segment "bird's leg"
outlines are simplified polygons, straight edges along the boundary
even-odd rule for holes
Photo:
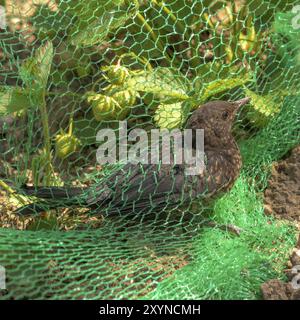
[[[220,225],[212,221],[207,221],[209,222],[205,222],[204,225],[215,228],[218,228],[224,231],[227,231],[236,235],[240,236],[240,235],[243,231],[242,229],[232,224],[224,225]]]
[[[203,221],[203,215],[198,215],[198,216],[201,221],[198,221],[198,225],[199,224],[202,226],[207,226],[213,228],[217,228],[224,231],[227,231],[235,235],[240,236],[240,235],[243,231],[244,230],[232,224],[218,224],[212,221],[208,221],[208,220]],[[183,214],[184,214],[185,219],[181,222],[187,221],[190,221],[190,217],[192,217],[195,219],[195,213],[188,211],[178,210]],[[186,226],[184,226],[184,223],[181,224],[183,232],[186,232]],[[194,220],[193,219],[194,224],[197,224],[196,220]],[[203,209],[202,214],[204,211]],[[189,215],[186,214],[189,213]]]

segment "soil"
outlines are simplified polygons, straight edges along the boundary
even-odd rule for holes
[[[273,166],[271,176],[268,182],[268,187],[265,191],[264,195],[265,213],[269,215],[272,214],[281,219],[285,219],[299,223],[300,221],[300,146],[299,146],[293,150],[288,158],[277,163]]]
[[[300,227],[300,146],[297,146],[287,158],[273,165],[271,176],[268,182],[268,187],[264,193],[264,197],[265,213],[268,215],[274,215],[276,218],[288,220],[295,223],[296,226]],[[300,235],[297,245],[293,250],[285,272],[288,282],[277,279],[273,279],[261,285],[261,289],[262,295],[264,300],[300,300]]]
[[[282,281],[277,279],[273,279],[263,284],[261,287],[263,298],[265,300],[289,300],[292,294],[292,288],[290,283],[285,283]]]
[[[261,285],[261,290],[262,296],[264,300],[300,300],[300,235],[297,246],[293,251],[290,260],[287,265],[288,269],[284,271],[288,279],[288,283],[278,279],[273,279]]]

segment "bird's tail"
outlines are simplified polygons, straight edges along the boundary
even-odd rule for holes
[[[33,187],[25,186],[21,188],[20,193],[21,193],[28,196],[34,196],[38,198],[45,199],[62,200],[66,199],[71,199],[84,193],[87,189],[88,188],[72,187],[67,188],[59,187]]]
[[[58,187],[33,187],[23,186],[19,192],[21,194],[29,196],[33,196],[41,199],[41,201],[26,205],[16,210],[15,213],[22,215],[29,215],[36,214],[47,211],[47,210],[74,206],[82,204],[82,200],[80,196],[87,190],[87,188],[73,187],[68,188]]]

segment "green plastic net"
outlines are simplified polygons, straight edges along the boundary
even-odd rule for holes
[[[299,4],[296,0],[234,1],[167,1],[40,0],[14,1],[0,1],[0,180],[0,264],[6,271],[6,290],[0,290],[0,299],[260,299],[260,284],[267,280],[281,276],[290,250],[294,245],[296,231],[291,224],[273,219],[264,214],[262,192],[265,188],[272,164],[300,142],[299,47],[300,31]],[[91,213],[85,208],[60,208],[22,217],[15,213],[15,209],[36,200],[21,193],[24,183],[39,186],[100,186],[104,180],[114,175],[123,165],[98,165],[96,159],[98,144],[96,137],[99,129],[110,128],[117,132],[119,121],[126,119],[129,129],[182,128],[193,110],[206,102],[216,100],[237,100],[246,96],[252,97],[251,103],[240,111],[233,130],[243,158],[242,172],[230,191],[209,205],[200,200],[181,203],[172,208],[173,197],[164,197],[158,214],[150,203],[142,214],[137,208],[122,214],[122,198],[116,214],[108,214],[116,208],[107,206],[108,215],[103,214],[101,205]],[[217,225],[235,225],[243,230],[239,237],[219,228],[205,225],[202,221],[212,221]],[[123,186],[130,182],[131,172],[123,171]],[[118,180],[114,179],[110,189],[118,189]],[[83,193],[75,200],[84,202],[87,195]]]

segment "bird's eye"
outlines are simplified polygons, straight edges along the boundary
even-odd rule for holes
[[[222,118],[223,120],[227,120],[227,119],[229,115],[230,114],[226,111],[225,110],[222,114]]]

